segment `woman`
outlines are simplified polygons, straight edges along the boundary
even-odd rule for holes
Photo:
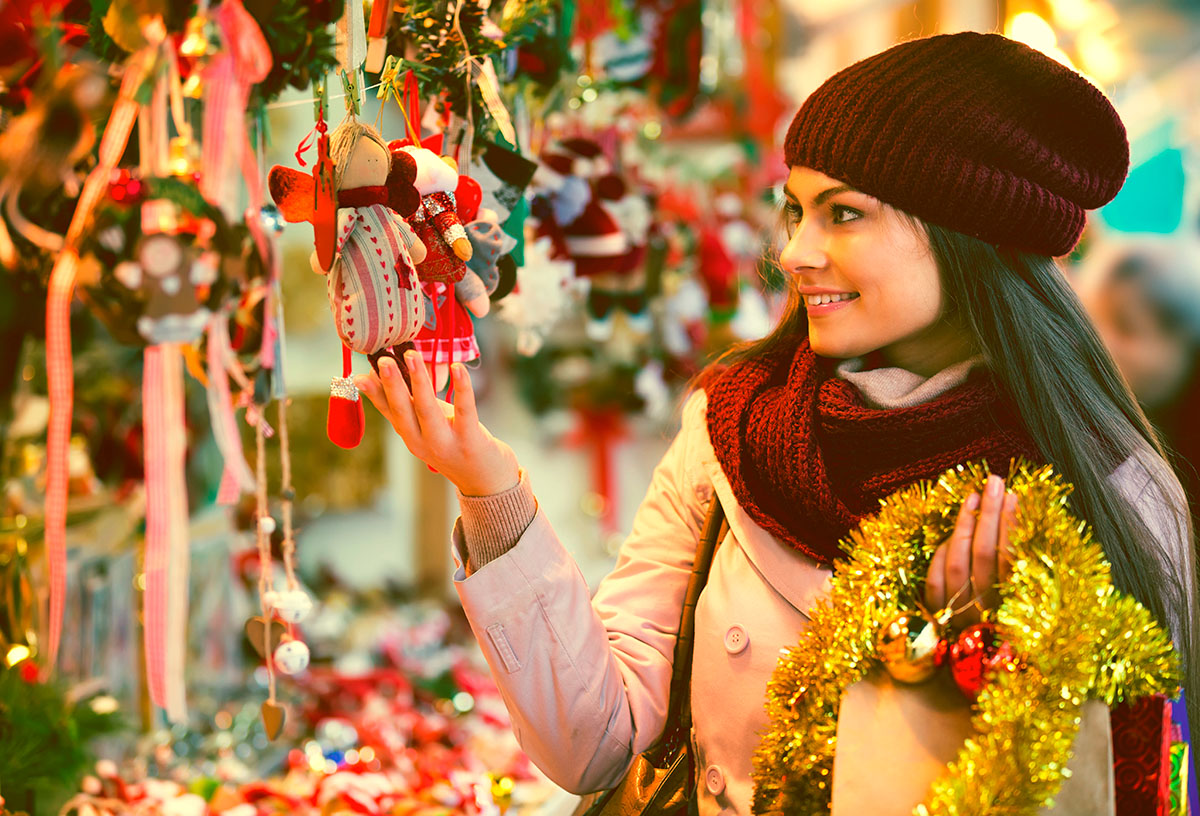
[[[1107,100],[1085,80],[1035,51],[999,36],[964,33],[908,42],[856,64],[829,79],[803,104],[786,137],[790,238],[779,259],[792,284],[792,307],[773,334],[734,353],[684,408],[682,429],[659,466],[613,572],[593,597],[537,505],[513,452],[479,425],[466,372],[455,369],[455,406],[439,405],[416,359],[411,395],[393,367],[360,385],[417,455],[458,485],[462,515],[453,537],[462,564],[455,586],[508,705],[524,749],[552,779],[571,791],[591,791],[615,784],[634,755],[654,743],[663,728],[680,605],[706,505],[715,493],[726,510],[732,534],[720,545],[697,609],[692,704],[700,813],[750,812],[751,756],[764,727],[763,694],[781,648],[793,644],[826,587],[840,536],[894,490],[968,460],[986,458],[995,468],[1020,455],[1054,464],[1077,488],[1076,510],[1091,522],[1113,563],[1116,580],[1167,622],[1189,664],[1195,652],[1195,575],[1181,493],[1150,429],[1052,259],[1075,246],[1085,213],[1116,195],[1129,163],[1123,126]],[[1004,571],[1005,524],[1014,504],[997,477],[960,517],[955,535],[938,550],[927,580],[929,600],[938,606],[970,583],[986,592]]]

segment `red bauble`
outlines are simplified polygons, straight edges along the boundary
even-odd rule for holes
[[[142,203],[144,191],[144,186],[141,180],[132,176],[128,170],[120,170],[110,183],[108,193],[111,200],[118,204],[129,206]]]
[[[964,695],[973,701],[977,699],[983,688],[997,671],[1016,671],[1020,665],[1010,644],[1001,639],[993,623],[980,623],[964,629],[949,650],[948,661],[953,679]]]

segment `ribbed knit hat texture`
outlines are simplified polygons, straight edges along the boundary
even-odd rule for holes
[[[1053,256],[1065,255],[1075,246],[1085,225],[1085,211],[1104,205],[1117,194],[1128,172],[1129,148],[1124,126],[1104,94],[1077,73],[1021,43],[996,34],[965,32],[908,41],[861,61],[832,76],[807,98],[790,126],[785,143],[786,164],[816,169],[921,219],[1002,246]]]

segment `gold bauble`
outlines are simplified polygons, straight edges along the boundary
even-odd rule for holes
[[[889,675],[898,682],[913,684],[923,682],[932,676],[940,663],[941,651],[941,631],[937,622],[919,613],[902,612],[894,616],[880,628],[876,641],[877,652]]]

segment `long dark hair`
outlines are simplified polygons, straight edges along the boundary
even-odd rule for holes
[[[1195,616],[1197,576],[1190,519],[1182,488],[1165,458],[1161,444],[1053,258],[1001,249],[978,239],[908,217],[912,225],[926,235],[936,261],[947,306],[945,317],[970,335],[998,385],[1013,402],[1038,449],[1074,487],[1073,509],[1090,523],[1111,564],[1115,585],[1132,595],[1169,626],[1186,670],[1185,688],[1191,724],[1200,723],[1200,644]],[[1182,544],[1177,550],[1159,541],[1135,509],[1108,480],[1116,467],[1134,455],[1151,477],[1145,491],[1157,490],[1160,505],[1173,515]],[[775,351],[807,333],[806,313],[794,286],[789,288],[788,305],[776,329],[765,338],[736,346],[721,357],[719,363],[731,363]]]

